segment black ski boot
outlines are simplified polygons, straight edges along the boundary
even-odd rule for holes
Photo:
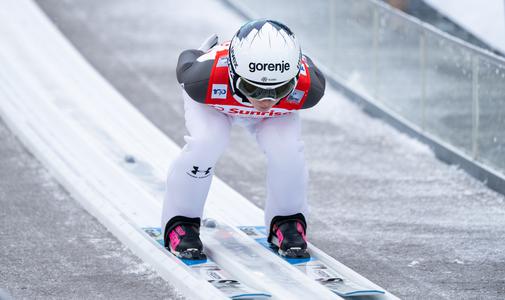
[[[270,230],[268,238],[268,242],[276,248],[278,248],[278,252],[281,256],[289,258],[310,258],[310,255],[307,250],[307,243],[305,234],[306,230],[306,222],[304,216],[300,213],[288,216],[277,216],[272,219]]]
[[[180,216],[176,216],[169,220],[165,228],[165,234],[164,238],[165,246],[168,250],[176,256],[183,259],[200,260],[204,260],[207,258],[203,251],[203,245],[199,236],[200,222],[200,218],[191,218]]]

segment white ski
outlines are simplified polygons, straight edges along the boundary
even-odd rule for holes
[[[333,292],[340,296],[347,297],[358,296],[381,295],[385,293],[385,291],[373,288],[362,286],[346,278],[323,262],[313,253],[311,253],[311,258],[305,259],[296,259],[281,257],[274,248],[273,249],[267,240],[267,230],[265,226],[238,226],[241,230],[258,243],[278,256],[282,258],[289,263],[295,266],[303,273],[313,280],[318,282]]]
[[[252,288],[241,282],[224,270],[216,263],[209,258],[204,260],[199,260],[179,259],[183,262],[196,273],[201,277],[206,280],[228,297],[232,299],[266,299],[271,298],[271,294],[263,291],[259,291]],[[164,248],[164,242],[161,230],[159,227],[148,227],[143,229],[146,233]],[[172,255],[172,254],[167,251],[167,255]]]

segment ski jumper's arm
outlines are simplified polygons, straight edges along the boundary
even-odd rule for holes
[[[187,93],[193,100],[202,103],[206,102],[205,101],[211,70],[215,59],[198,60],[198,58],[205,54],[204,52],[196,49],[190,49],[182,52],[179,57],[176,69],[177,80],[183,87]]]
[[[310,108],[316,105],[320,100],[324,94],[325,88],[325,78],[322,72],[319,70],[308,56],[305,56],[308,66],[310,74],[311,81],[309,90],[307,98],[303,105],[302,109]]]

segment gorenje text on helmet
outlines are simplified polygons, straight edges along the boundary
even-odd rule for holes
[[[280,71],[280,73],[284,73],[284,71],[288,71],[290,68],[290,64],[286,62],[286,64],[283,60],[281,63],[258,63],[250,62],[249,65],[249,71],[253,73],[257,71]]]

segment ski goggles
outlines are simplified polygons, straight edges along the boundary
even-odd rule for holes
[[[297,84],[297,79],[296,77],[286,82],[282,83],[278,85],[274,85],[270,88],[261,87],[241,77],[238,77],[236,85],[237,89],[248,98],[252,98],[259,101],[268,100],[278,100],[283,98],[289,95],[293,91]]]

